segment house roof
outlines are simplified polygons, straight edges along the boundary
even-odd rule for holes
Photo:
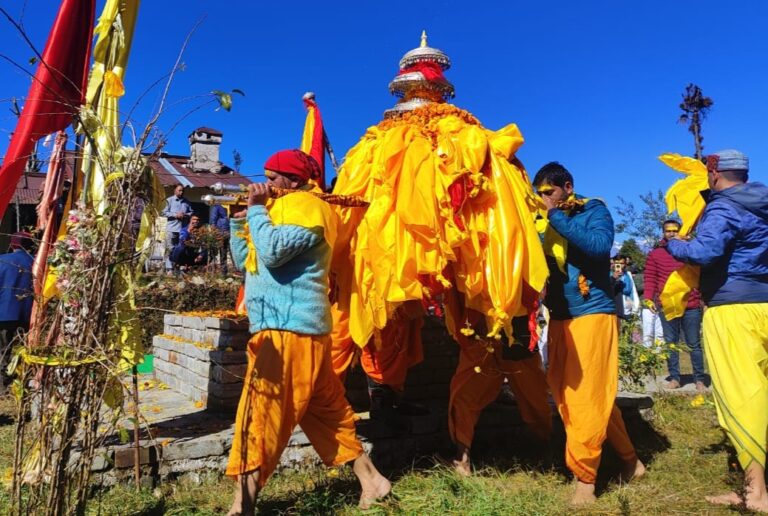
[[[219,173],[205,172],[195,172],[185,166],[189,161],[189,156],[162,154],[158,159],[150,161],[150,166],[157,175],[164,187],[168,187],[181,182],[185,187],[198,188],[205,188],[218,182],[231,185],[248,184],[253,181],[224,165]],[[22,176],[17,184],[11,203],[17,203],[27,205],[35,205],[39,203],[44,186],[46,174],[41,172],[30,172]],[[72,179],[76,154],[72,151],[67,151],[66,156],[65,178]]]
[[[35,205],[39,203],[43,188],[46,174],[42,173],[31,172],[22,175],[17,185],[10,204],[18,203],[24,205]]]
[[[157,175],[164,187],[180,183],[186,187],[199,188],[204,188],[219,182],[232,185],[247,184],[253,182],[244,176],[223,164],[221,171],[216,173],[210,172],[200,172],[194,171],[187,167],[190,157],[179,155],[162,154],[157,160],[152,160],[149,165]]]
[[[199,127],[192,132],[193,133],[198,132],[202,132],[210,134],[216,136],[223,136],[222,132],[216,129],[208,127],[202,126],[204,127]]]

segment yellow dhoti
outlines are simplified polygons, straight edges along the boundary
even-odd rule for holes
[[[552,427],[552,414],[547,397],[547,385],[539,354],[534,354],[529,358],[521,360],[503,360],[502,355],[502,344],[493,344],[494,352],[490,353],[486,350],[486,346],[473,339],[460,339],[460,352],[459,363],[451,382],[451,391],[449,405],[449,432],[453,442],[471,448],[476,424],[484,408],[498,397],[505,376],[515,396],[521,417],[535,435],[543,441],[550,438]],[[480,373],[474,369],[479,366]]]
[[[629,462],[637,459],[634,447],[629,439],[620,411],[615,403],[618,386],[618,337],[616,316],[611,314],[593,314],[562,321],[551,319],[548,332],[549,366],[547,379],[566,431],[566,464],[579,480],[586,483],[594,483],[601,458],[603,442],[607,439],[622,460]]]
[[[354,414],[345,397],[345,392],[340,380],[334,373],[331,361],[329,336],[302,335],[278,330],[265,330],[254,335],[249,342],[247,352],[248,364],[244,386],[238,407],[233,442],[226,474],[233,477],[260,469],[259,484],[263,485],[274,471],[296,424],[300,426],[325,465],[340,465],[357,458],[364,452],[356,435]]]
[[[717,306],[709,308],[704,312],[703,323],[704,346],[712,379],[713,392],[719,423],[724,429],[736,450],[741,467],[746,468],[754,461],[765,467],[766,455],[766,441],[768,433],[768,303],[752,303]]]

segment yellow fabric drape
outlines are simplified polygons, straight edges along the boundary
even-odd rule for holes
[[[540,210],[539,216],[536,220],[536,227],[538,232],[543,235],[543,248],[545,255],[553,257],[560,271],[567,274],[566,264],[568,247],[568,241],[550,226],[544,210]],[[574,206],[583,206],[590,199],[577,199],[575,194],[571,194],[568,198],[566,202]],[[570,214],[570,209],[564,209],[566,214]]]
[[[337,239],[338,227],[338,217],[330,205],[313,195],[303,191],[297,191],[275,199],[268,200],[266,207],[273,224],[278,225],[284,224],[295,225],[307,228],[324,227],[323,236],[332,250]],[[257,273],[256,249],[252,241],[247,223],[242,233],[237,234],[246,241],[248,249],[244,268],[248,272]],[[307,209],[307,205],[312,205],[314,209]]]
[[[335,271],[339,288],[339,307],[350,312],[350,332],[355,344],[366,345],[376,329],[383,329],[398,306],[407,301],[430,297],[434,287],[447,288],[453,285],[465,295],[467,306],[486,314],[492,334],[508,326],[511,317],[524,313],[523,298],[524,284],[537,293],[543,289],[547,276],[545,259],[534,223],[538,203],[525,170],[514,154],[524,141],[516,125],[511,124],[498,131],[487,130],[469,113],[447,104],[432,104],[371,127],[349,152],[339,173],[335,193],[361,196],[371,203],[366,210],[339,210],[342,221],[339,245],[348,259]],[[463,184],[464,195],[451,195],[452,188]]]
[[[679,236],[687,236],[696,225],[706,205],[700,192],[708,188],[706,167],[700,160],[671,153],[660,155],[660,160],[671,168],[688,176],[675,182],[668,190],[665,196],[668,213],[677,212],[682,222]],[[669,320],[681,317],[684,313],[691,290],[698,287],[699,281],[700,267],[687,264],[670,275],[659,297],[665,318]]]
[[[746,303],[711,307],[706,310],[703,317],[703,342],[712,378],[713,395],[719,422],[735,448],[740,465],[745,469],[754,461],[764,467],[766,459],[766,434],[768,430],[768,341],[768,303]]]

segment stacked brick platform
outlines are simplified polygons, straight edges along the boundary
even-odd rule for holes
[[[245,319],[236,320],[173,314],[166,314],[164,320],[164,333],[153,338],[153,346],[155,377],[172,389],[212,410],[235,410],[242,388],[246,365],[245,347],[249,339],[248,325]]]

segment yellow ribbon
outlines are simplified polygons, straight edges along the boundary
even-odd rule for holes
[[[66,359],[61,357],[43,356],[33,355],[23,348],[19,353],[20,359],[29,364],[49,366],[70,367],[105,361],[106,357],[91,357],[75,360]]]
[[[544,253],[549,256],[554,258],[557,265],[561,272],[567,273],[566,266],[568,243],[566,239],[550,226],[548,219],[542,218],[535,221],[540,234],[543,233],[543,244]],[[572,209],[583,206],[590,199],[576,199],[575,194],[571,194],[563,204],[562,211],[569,215]]]

